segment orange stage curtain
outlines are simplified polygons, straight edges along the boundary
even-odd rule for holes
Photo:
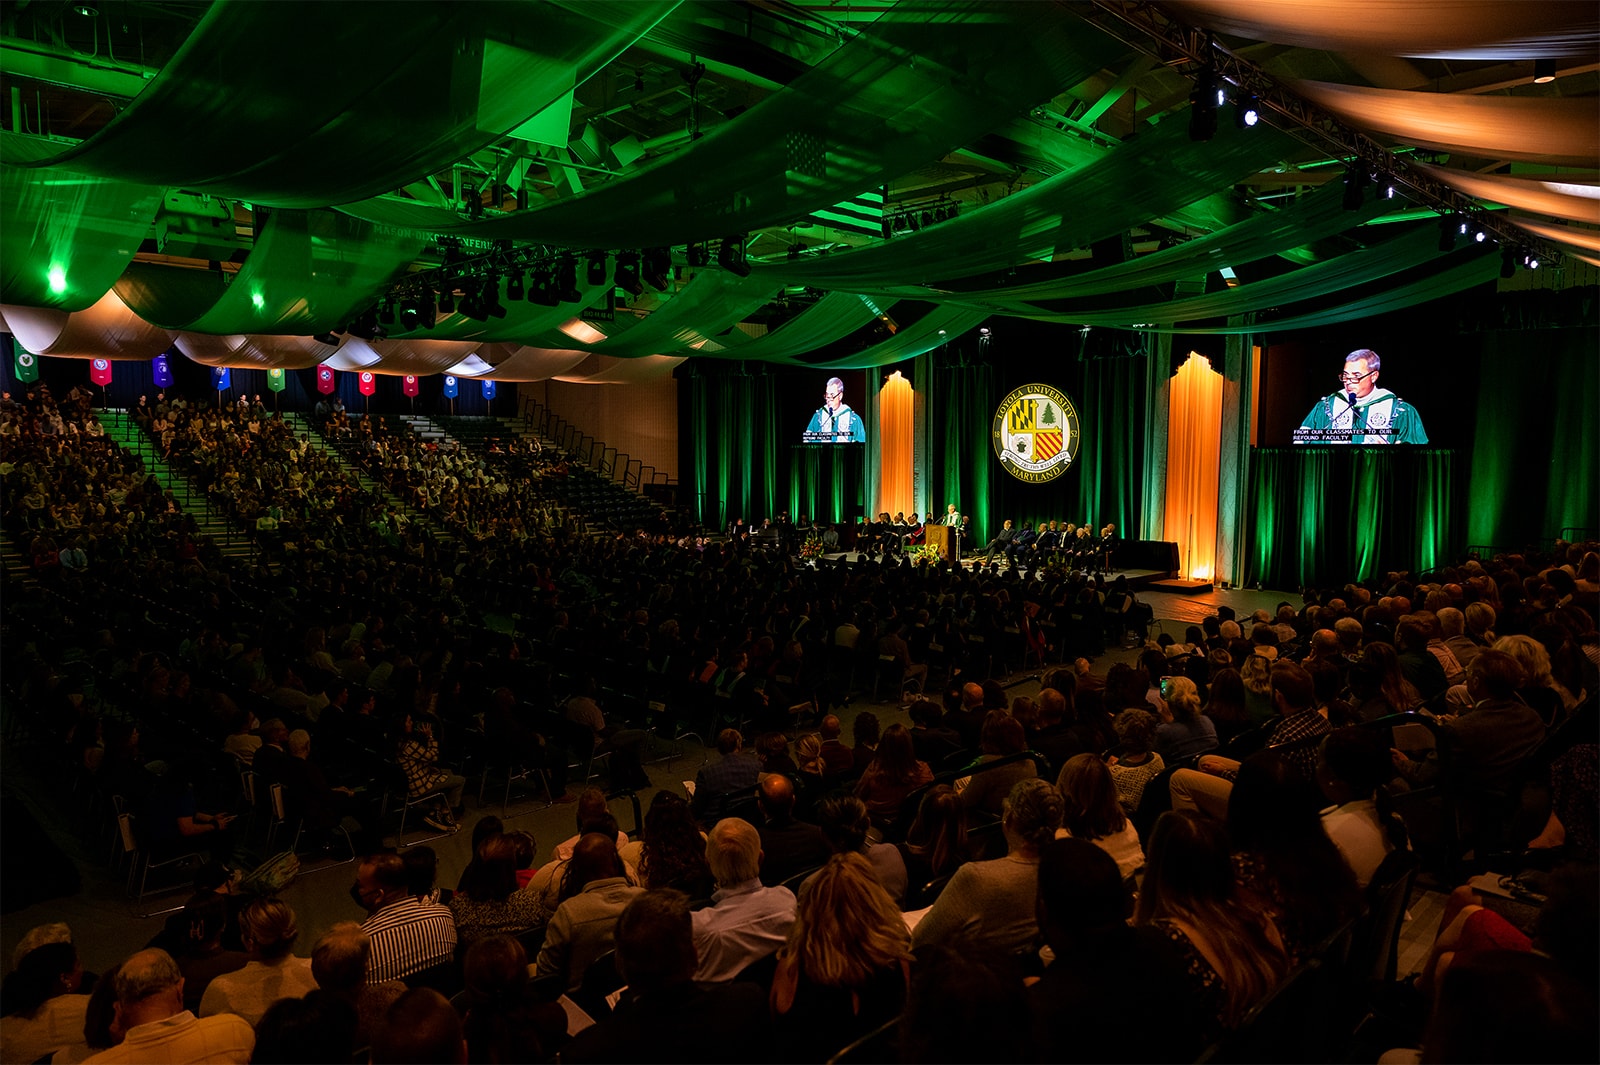
[[[1192,352],[1170,384],[1164,539],[1179,543],[1182,576],[1192,579],[1212,579],[1215,574],[1223,378],[1204,357]]]
[[[909,514],[915,505],[913,490],[913,451],[915,394],[910,382],[897,371],[889,375],[879,394],[879,493],[874,513],[887,512],[891,515],[902,512]]]

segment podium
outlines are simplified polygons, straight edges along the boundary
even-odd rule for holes
[[[938,548],[942,558],[954,564],[960,562],[959,530],[951,526],[928,524],[924,526],[924,543]]]

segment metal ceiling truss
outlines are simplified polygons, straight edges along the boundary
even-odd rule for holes
[[[1486,210],[1478,201],[1452,188],[1362,132],[1350,127],[1291,91],[1259,67],[1218,43],[1209,31],[1176,20],[1157,3],[1146,0],[1092,0],[1101,15],[1085,14],[1085,19],[1107,33],[1169,65],[1191,64],[1190,78],[1208,70],[1230,86],[1238,99],[1254,95],[1264,119],[1320,150],[1339,157],[1353,167],[1362,166],[1378,188],[1390,180],[1409,197],[1445,218],[1458,219],[1493,237],[1502,247],[1518,249],[1550,264],[1562,258],[1560,247],[1524,230],[1509,219]]]

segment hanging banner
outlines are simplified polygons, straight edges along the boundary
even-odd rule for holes
[[[319,392],[323,394],[332,394],[335,390],[335,372],[332,368],[325,365],[319,365],[317,369],[317,387]]]
[[[21,348],[16,342],[14,338],[9,338],[12,345],[14,358],[13,372],[17,381],[23,383],[31,383],[36,381],[39,375],[37,357]]]
[[[174,378],[167,355],[163,354],[155,356],[152,360],[152,376],[154,385],[159,389],[163,390],[172,387],[174,383]]]
[[[402,384],[403,392],[407,397],[416,397],[419,393],[419,381],[416,375],[404,375]]]
[[[358,389],[361,394],[367,396],[373,395],[376,391],[375,374],[369,371],[363,371],[359,374],[358,383]]]
[[[231,373],[229,368],[225,367],[216,367],[213,372],[214,384],[217,391],[228,391],[231,387]]]
[[[446,375],[444,379],[443,392],[444,398],[453,399],[457,398],[459,392],[458,379],[452,375]]]
[[[281,368],[274,368],[267,371],[267,385],[270,391],[275,392],[282,392],[286,386],[286,376],[285,371]]]
[[[496,393],[496,385],[494,381],[486,379],[482,381],[482,388],[483,398],[487,400],[494,400]]]
[[[112,379],[112,370],[110,361],[103,358],[96,358],[91,360],[91,379],[94,383],[103,387],[109,385]]]

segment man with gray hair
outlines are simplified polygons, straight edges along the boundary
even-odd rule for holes
[[[1388,390],[1377,387],[1381,362],[1379,355],[1371,349],[1359,349],[1347,355],[1338,378],[1340,389],[1319,399],[1294,434],[1294,443],[1347,444],[1428,444],[1428,438],[1417,410]]]
[[[706,983],[733,979],[748,966],[773,954],[786,940],[796,915],[796,896],[786,887],[763,887],[759,878],[762,853],[759,833],[751,823],[739,818],[724,818],[715,825],[707,838],[706,857],[717,884],[712,905],[692,913],[694,943],[699,962],[693,978]]]
[[[808,443],[848,443],[865,442],[865,428],[860,416],[843,401],[844,385],[840,378],[831,376],[825,387],[825,403],[814,415],[802,438]]]
[[[115,975],[115,1028],[125,1033],[122,1043],[85,1059],[98,1065],[195,1065],[199,1063],[247,1063],[255,1048],[255,1034],[247,1020],[229,1013],[198,1019],[183,1006],[183,979],[177,963],[164,950],[150,949],[133,954]]]

